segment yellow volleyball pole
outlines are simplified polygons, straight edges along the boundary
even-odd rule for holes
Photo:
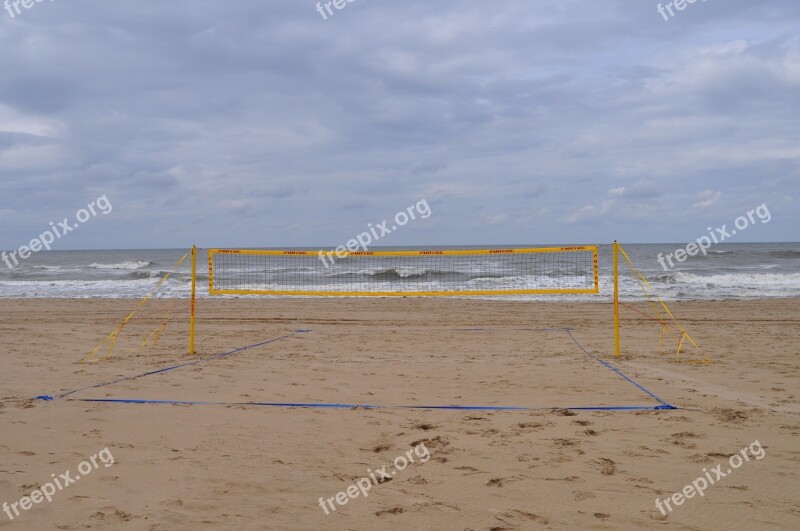
[[[615,239],[613,246],[613,281],[614,317],[615,352],[616,357],[620,357],[620,341],[619,318],[619,291],[618,268],[618,244]]]
[[[190,320],[190,338],[189,355],[195,355],[195,319],[196,297],[196,276],[197,254],[197,249],[195,245],[192,246],[192,263],[191,286]]]

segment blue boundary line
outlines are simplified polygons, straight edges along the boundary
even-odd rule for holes
[[[584,353],[615,373],[660,403],[662,407],[655,408],[658,409],[678,409],[677,407],[668,403],[642,385],[635,381],[613,365],[597,356],[580,344],[574,335],[575,328],[563,327],[565,328],[516,329],[513,330],[533,330],[545,332],[566,332],[577,347],[581,349]],[[486,328],[466,328],[462,329],[454,329],[460,331],[480,331],[491,330]],[[618,408],[618,406],[609,406],[611,407]],[[579,408],[568,408],[571,409],[581,409]]]
[[[301,329],[289,334],[236,349],[209,357],[195,360],[131,376],[124,377],[109,381],[83,387],[55,395],[41,395],[34,398],[47,401],[63,398],[78,392],[90,389],[103,387],[115,384],[121,382],[135,379],[151,375],[163,373],[181,368],[219,359],[230,356],[237,353],[281,340],[302,333],[310,332],[313,330]]]
[[[581,345],[573,335],[573,329],[566,328],[564,330],[578,347],[586,354],[617,374],[621,377],[641,390],[656,400],[667,409],[678,409],[675,407],[668,403],[626,375],[620,370],[612,365],[611,363],[604,360],[592,353]]]
[[[390,405],[386,406],[365,404],[281,402],[234,402],[136,399],[116,398],[94,399],[70,399],[84,402],[130,404],[246,406],[302,408],[345,409],[392,409],[486,411],[523,411],[568,409],[579,411],[633,411],[656,410],[674,410],[679,408],[666,402],[626,375],[620,370],[583,347],[573,335],[574,328],[544,328],[537,331],[562,331],[567,333],[572,340],[584,353],[615,373],[657,401],[660,405],[650,406],[589,406],[553,407],[493,406],[439,405]],[[150,375],[168,372],[176,369],[222,358],[246,350],[291,337],[299,333],[306,333],[312,330],[296,330],[294,333],[242,347],[210,357],[180,364],[165,368],[69,391],[55,396],[42,395],[35,398],[42,400],[51,400],[63,398],[83,390],[102,387]],[[481,328],[455,329],[461,331],[482,331],[487,329]]]
[[[207,401],[135,399],[111,398],[103,399],[71,399],[84,402],[130,404],[171,405],[205,405],[228,406],[249,406],[299,408],[346,409],[399,409],[432,410],[488,411],[516,411],[557,410],[568,409],[573,410],[596,411],[624,410],[631,411],[673,409],[679,409],[672,405],[643,406],[582,406],[561,408],[557,407],[486,406],[432,405],[390,405],[386,406],[365,404],[329,403],[300,403],[258,402],[229,402]]]

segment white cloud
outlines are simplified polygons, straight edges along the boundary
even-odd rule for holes
[[[720,191],[707,190],[697,193],[695,196],[695,201],[692,205],[692,208],[706,208],[712,206],[718,202],[722,195]]]
[[[576,223],[589,220],[596,219],[599,215],[601,213],[599,209],[592,205],[588,205],[581,208],[575,212],[566,217],[566,221],[570,223]]]

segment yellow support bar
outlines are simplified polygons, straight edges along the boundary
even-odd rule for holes
[[[192,257],[191,289],[190,318],[190,336],[189,355],[195,355],[195,325],[196,303],[196,277],[197,255],[197,247],[193,245],[191,253]]]
[[[619,318],[619,288],[618,265],[618,261],[619,245],[615,239],[613,246],[613,290],[614,312],[614,327],[615,349],[615,356],[620,358],[620,341]]]

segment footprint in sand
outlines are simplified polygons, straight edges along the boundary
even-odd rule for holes
[[[601,474],[606,475],[614,475],[616,472],[616,464],[612,459],[601,458],[594,462],[598,467]]]
[[[525,511],[519,510],[511,510],[495,515],[495,518],[507,525],[509,525],[513,528],[527,528],[527,524],[534,522],[543,525],[548,525],[550,522],[545,517]]]
[[[120,521],[124,521],[126,522],[131,520],[135,517],[129,513],[116,509],[113,514],[109,514],[109,516],[114,516]],[[101,511],[97,511],[91,514],[90,517],[92,519],[106,520],[106,514]]]
[[[468,473],[463,475],[469,475],[477,473],[480,473],[480,470],[474,467],[470,466],[458,466],[460,467],[455,467],[455,470],[462,470],[467,472]]]
[[[738,424],[742,423],[748,419],[748,415],[745,411],[728,408],[712,408],[711,413],[720,420],[724,422],[728,422]]]
[[[379,443],[371,449],[373,452],[378,453],[386,451],[391,449],[391,445],[390,445],[386,443]]]
[[[393,508],[379,511],[375,513],[378,516],[397,515],[405,512],[404,508],[399,507],[395,507]]]
[[[422,439],[411,442],[410,445],[412,448],[417,446],[423,443],[428,450],[435,449],[440,450],[449,445],[449,441],[445,439],[440,436],[436,436],[432,438]]]
[[[694,439],[701,437],[691,432],[680,432],[674,434],[669,438],[665,440],[681,448],[688,449],[692,449],[696,448],[696,444],[690,441]]]
[[[452,513],[462,511],[459,507],[452,505],[440,502],[426,502],[419,505],[420,506],[415,506],[415,510],[419,510],[425,508],[432,507],[443,511]]]
[[[562,409],[554,411],[555,414],[561,416],[577,416],[577,413],[571,410],[567,409]]]
[[[495,487],[503,487],[505,484],[513,482],[520,481],[527,478],[524,476],[512,476],[514,477],[502,478],[494,478],[489,480],[486,484],[486,486]]]
[[[566,438],[556,438],[558,439],[553,439],[553,443],[555,447],[560,448],[564,448],[571,447],[579,445],[580,441],[576,439]]]

